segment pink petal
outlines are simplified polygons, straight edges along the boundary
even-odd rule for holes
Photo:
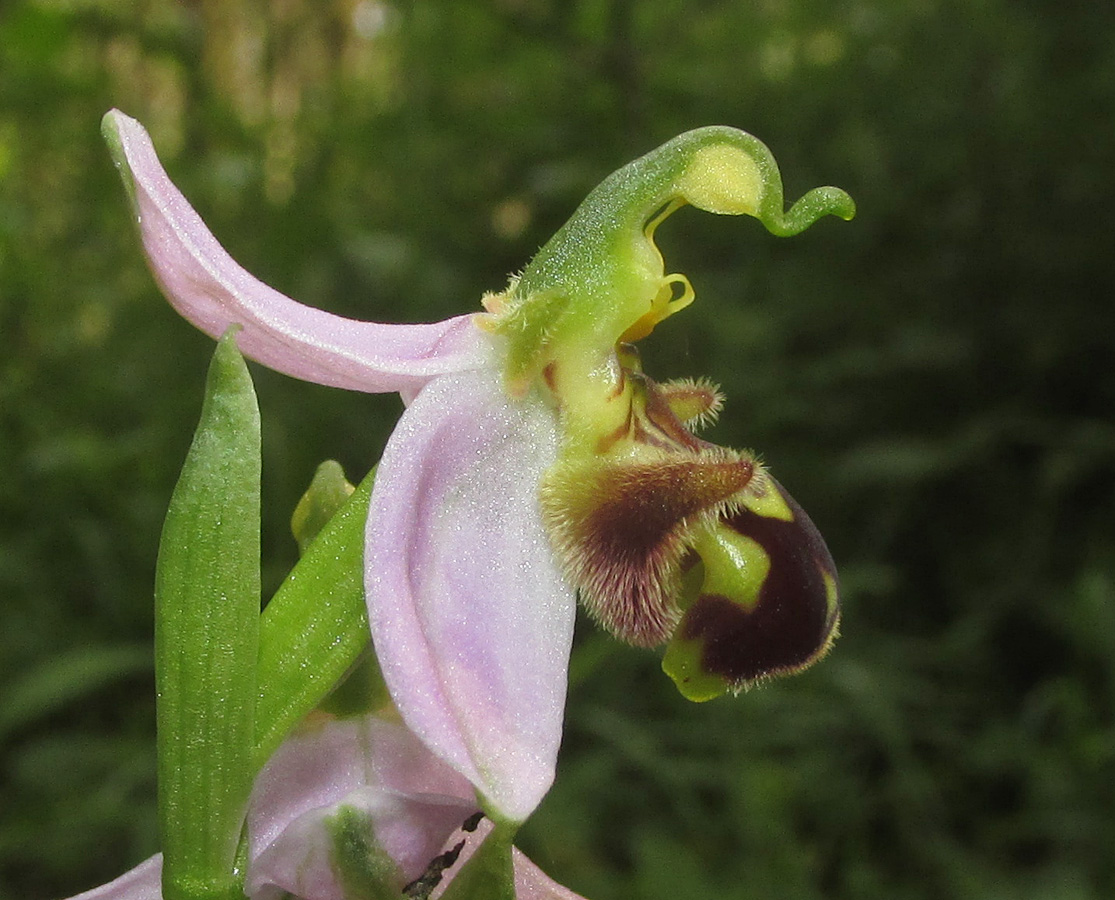
[[[470,809],[476,809],[470,782],[431,754],[405,726],[373,716],[335,721],[307,729],[288,738],[273,755],[257,779],[250,802],[249,829],[253,858],[279,837],[288,824],[311,810],[332,805],[351,793],[369,785],[400,793],[447,796],[466,800]]]
[[[70,900],[162,900],[161,885],[162,855],[157,853],[113,881],[70,898]]]
[[[429,383],[403,415],[383,454],[371,500],[366,552],[367,593],[373,639],[387,685],[406,723],[427,746],[471,781],[496,812],[513,821],[524,821],[551,785],[560,738],[575,601],[554,563],[538,506],[539,480],[556,455],[557,439],[555,413],[534,397],[512,402],[503,393],[497,371],[449,375]]]
[[[305,900],[343,900],[343,889],[336,873],[334,836],[328,821],[344,807],[367,819],[371,839],[391,857],[397,868],[398,889],[421,874],[449,837],[477,807],[470,782],[434,756],[404,725],[370,715],[308,727],[285,741],[261,772],[252,795],[249,818],[252,860],[245,889],[253,900],[269,900],[292,893]]]
[[[474,325],[472,314],[430,324],[392,325],[356,321],[301,305],[257,280],[231,258],[171,181],[156,156],[150,137],[138,122],[113,109],[104,117],[103,130],[127,184],[132,188],[142,239],[152,272],[172,305],[189,321],[212,337],[219,337],[233,322],[244,326],[237,343],[244,354],[270,368],[307,381],[367,392],[417,392],[432,376],[479,367],[490,362],[492,350],[488,338]]]
[[[348,794],[332,805],[308,811],[286,826],[278,838],[252,861],[245,887],[246,893],[253,900],[278,900],[292,894],[303,900],[346,900],[345,886],[338,873],[336,835],[331,820],[342,813],[356,816],[367,826],[366,840],[385,852],[395,866],[379,873],[389,886],[401,892],[402,887],[421,875],[449,838],[475,809],[474,801],[434,795],[408,795],[368,786]]]
[[[514,871],[516,900],[586,900],[582,896],[554,881],[527,857],[514,847],[512,852]]]

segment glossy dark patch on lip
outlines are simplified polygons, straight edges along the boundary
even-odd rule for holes
[[[824,654],[835,635],[839,612],[837,603],[830,601],[830,583],[835,591],[836,568],[820,534],[803,510],[776,484],[793,515],[792,521],[758,514],[744,507],[722,523],[759,544],[770,558],[770,568],[754,605],[749,609],[727,597],[714,593],[700,595],[681,620],[681,638],[701,642],[701,668],[707,673],[721,676],[736,689],[768,676],[800,670]]]

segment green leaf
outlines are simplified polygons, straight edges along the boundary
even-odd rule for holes
[[[201,419],[171,500],[161,539],[155,584],[155,638],[158,736],[159,818],[164,856],[163,891],[167,900],[235,897],[241,892],[236,853],[254,773],[252,755],[260,599],[260,422],[253,384],[230,329],[219,343],[210,367]]]
[[[374,474],[374,469],[309,545],[305,553],[265,609],[261,620],[258,677],[259,688],[253,760],[260,768],[290,730],[334,688],[370,643],[363,579],[364,532]]]

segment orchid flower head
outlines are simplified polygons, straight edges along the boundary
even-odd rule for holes
[[[551,785],[560,735],[577,594],[597,621],[620,638],[645,647],[668,643],[663,665],[684,695],[699,701],[739,690],[773,674],[801,669],[826,651],[836,633],[838,604],[835,568],[817,529],[753,454],[716,447],[693,433],[721,407],[720,391],[702,379],[660,385],[643,372],[633,343],[691,302],[695,293],[685,275],[667,273],[653,236],[664,218],[686,203],[714,213],[753,215],[776,235],[795,234],[826,213],[850,219],[855,207],[843,190],[816,188],[784,212],[780,175],[768,149],[751,135],[725,127],[700,128],[677,138],[608,177],[506,290],[484,297],[484,310],[430,324],[392,325],[354,321],[300,305],[247,274],[220,245],[165,173],[143,126],[114,109],[102,126],[132,201],[149,265],[174,308],[214,338],[236,323],[242,353],[293,377],[354,390],[400,393],[407,407],[384,450],[371,496],[366,534],[365,585],[373,643],[387,686],[406,725],[423,744],[474,787],[489,818],[515,823],[525,820]]]
[[[712,127],[686,132],[608,177],[503,293],[486,297],[486,327],[509,340],[504,376],[512,395],[538,383],[558,412],[562,438],[559,462],[545,473],[541,490],[544,519],[565,572],[594,618],[622,639],[647,647],[669,642],[663,666],[685,696],[698,701],[743,689],[766,677],[801,670],[827,652],[837,633],[839,606],[835,565],[815,525],[753,454],[722,448],[699,439],[693,432],[716,418],[724,399],[714,384],[700,380],[658,384],[644,373],[634,343],[664,320],[692,303],[695,293],[685,274],[668,274],[653,237],[663,220],[686,203],[713,213],[754,216],[777,236],[795,235],[826,213],[849,219],[856,209],[847,193],[832,187],[815,188],[786,210],[778,167],[768,149],[752,136],[732,128]]]

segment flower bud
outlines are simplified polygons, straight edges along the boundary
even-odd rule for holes
[[[316,536],[355,491],[355,486],[348,481],[340,464],[333,460],[327,460],[319,465],[307,490],[300,499],[292,515],[291,531],[299,547],[300,553],[304,553]]]

